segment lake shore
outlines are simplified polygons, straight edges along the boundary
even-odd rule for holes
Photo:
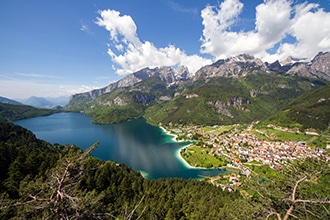
[[[181,150],[183,150],[191,145],[190,143],[178,149],[175,154],[176,158],[185,165],[185,167],[189,168],[190,169],[201,169],[201,167],[195,167],[189,164],[181,155]],[[164,128],[165,127],[160,126],[159,127],[163,132],[164,133],[169,136],[172,136],[171,140],[175,142],[184,142],[184,140],[177,140],[177,135],[172,133]]]
[[[187,168],[192,169],[202,169],[199,167],[195,167],[189,164],[181,155],[181,150],[183,150],[191,145],[191,144],[184,146],[176,151],[176,158],[186,166]]]
[[[184,142],[184,140],[177,140],[178,136],[177,135],[170,132],[171,131],[165,130],[167,129],[161,126],[157,126],[162,130],[162,132],[168,136],[172,136],[171,141],[178,142]]]
[[[188,144],[178,149],[175,154],[176,158],[182,163],[183,163],[186,168],[193,169],[208,169],[210,168],[203,167],[199,167],[193,166],[190,164],[182,157],[181,152],[183,150],[191,146],[191,143]],[[165,127],[159,126],[160,128],[163,132],[164,133],[169,136],[172,136],[171,140],[175,142],[185,142],[185,140],[177,140],[177,135],[172,133],[164,128]]]

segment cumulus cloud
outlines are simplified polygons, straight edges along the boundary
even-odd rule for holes
[[[285,0],[266,0],[256,7],[255,24],[254,30],[244,31],[232,31],[232,27],[239,22],[239,16],[242,11],[244,5],[238,0],[226,0],[217,6],[207,6],[201,12],[204,27],[202,39],[201,52],[213,55],[216,59],[228,57],[243,53],[255,55],[269,61],[273,61],[277,59],[284,59],[289,55],[297,57],[311,57],[315,55],[320,51],[330,51],[330,13],[323,10],[318,4],[308,3],[293,5],[293,1]],[[286,42],[287,36],[297,40],[293,42]],[[268,52],[275,50],[275,53]]]
[[[183,51],[172,44],[162,48],[155,47],[152,42],[146,41],[142,42],[137,35],[137,28],[135,23],[131,17],[127,15],[120,15],[120,12],[113,10],[104,10],[99,12],[100,17],[97,18],[96,24],[106,29],[110,34],[110,43],[108,49],[108,53],[115,64],[114,68],[118,74],[127,74],[136,71],[145,67],[172,66],[183,65],[187,66],[190,72],[194,72],[204,65],[211,63],[211,60],[203,58],[197,55],[188,55]]]

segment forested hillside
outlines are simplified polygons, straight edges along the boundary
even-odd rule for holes
[[[238,123],[242,124],[264,119],[276,113],[287,105],[298,96],[326,84],[322,81],[298,77],[290,77],[262,72],[254,74],[249,74],[246,76],[237,78],[215,77],[208,79],[201,79],[186,87],[182,93],[171,100],[167,102],[158,103],[148,108],[144,116],[148,120],[154,123],[162,122],[164,124],[173,123],[206,125],[213,125],[234,124]]]
[[[73,95],[65,109],[69,111],[82,111],[92,116],[95,123],[115,123],[144,116],[150,123],[197,125],[207,125],[240,124],[263,120],[283,109],[297,97],[327,84],[330,78],[329,68],[330,58],[330,53],[320,53],[309,62],[305,60],[289,60],[282,64],[278,61],[270,64],[247,54],[241,54],[237,56],[219,60],[212,64],[201,67],[196,73],[189,73],[185,66],[175,69],[171,67],[145,68],[128,75],[122,79],[103,88]]]
[[[84,152],[72,145],[63,146],[55,145],[36,139],[34,134],[18,126],[6,123],[0,123],[0,174],[0,219],[111,219],[115,218],[126,219],[262,219],[279,216],[295,216],[301,219],[326,219],[330,217],[329,211],[330,169],[328,162],[320,160],[297,161],[285,169],[277,171],[275,176],[266,178],[260,171],[256,173],[250,178],[245,178],[242,189],[232,192],[225,191],[203,180],[163,179],[154,180],[144,179],[141,174],[132,170],[126,166],[109,161],[100,161],[89,154],[97,146],[97,142]]]
[[[24,119],[33,117],[49,115],[55,113],[59,112],[59,110],[47,109],[41,109],[35,108],[31,106],[26,105],[10,104],[0,103],[0,122],[8,122],[16,120]]]
[[[301,96],[296,99],[291,103],[283,110],[263,122],[265,124],[276,124],[285,127],[296,127],[302,129],[309,129],[311,128],[323,131],[330,129],[330,84],[327,85],[316,90],[305,94]]]

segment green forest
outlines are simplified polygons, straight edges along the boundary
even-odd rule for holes
[[[33,133],[19,126],[8,123],[0,123],[0,219],[296,219],[330,219],[330,167],[328,161],[309,159],[303,161],[299,160],[288,164],[285,168],[278,170],[271,176],[264,175],[263,169],[258,169],[250,178],[244,178],[242,187],[238,190],[231,192],[211,184],[205,180],[171,178],[152,180],[146,179],[139,173],[122,164],[117,164],[111,161],[102,161],[89,154],[98,146],[97,142],[84,152],[75,145],[53,145],[45,141],[37,139]]]
[[[34,117],[50,115],[51,114],[60,112],[60,110],[50,109],[45,109],[35,108],[31,106],[26,105],[22,105],[10,104],[0,103],[0,122],[10,122],[16,120],[24,119]]]

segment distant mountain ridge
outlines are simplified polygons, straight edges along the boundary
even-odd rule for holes
[[[20,100],[22,104],[29,105],[38,108],[49,108],[47,109],[62,107],[69,103],[69,97],[64,96],[58,97],[40,97],[32,96],[28,98]]]
[[[152,77],[157,78],[161,81],[168,85],[182,81],[186,81],[189,77],[189,70],[185,67],[182,66],[176,69],[172,69],[171,67],[159,67],[151,69],[147,67],[134,73],[130,74],[122,79],[114,83],[112,83],[105,87],[100,89],[96,89],[88,92],[77,94],[71,96],[69,104],[67,105],[67,109],[72,110],[79,110],[80,104],[84,105],[84,103],[92,101],[98,97],[104,94],[109,93],[121,88],[132,86],[147,79]]]
[[[0,96],[0,103],[9,104],[18,105],[20,105],[23,104],[19,102],[14,100],[10,99]]]
[[[270,64],[250,55],[244,54],[226,59],[219,60],[213,64],[202,67],[194,74],[190,74],[187,68],[183,67],[176,69],[168,67],[161,67],[152,69],[146,68],[131,74],[122,79],[103,88],[84,93],[73,95],[65,109],[72,111],[82,111],[93,116],[95,122],[112,123],[138,117],[145,117],[154,123],[204,123],[208,124],[225,123],[245,123],[267,117],[284,107],[296,97],[314,89],[327,84],[330,79],[330,53],[320,53],[310,61],[291,58],[281,64],[277,61]]]
[[[173,69],[170,67],[159,67],[152,69],[148,68],[148,67],[128,75],[122,79],[103,88],[93,90],[88,92],[71,95],[71,100],[79,99],[92,100],[103,94],[111,92],[119,88],[131,86],[152,76],[158,75],[161,79],[163,81],[169,84],[189,80],[197,80],[201,77],[238,77],[253,73],[253,71],[268,71],[288,75],[295,75],[323,79],[330,81],[330,52],[319,52],[311,61],[289,57],[290,63],[287,59],[282,65],[278,60],[271,64],[262,61],[262,60],[251,55],[243,54],[226,59],[222,59],[210,65],[205,66],[200,69],[194,74],[190,74],[186,67],[182,66],[177,69]]]
[[[284,63],[284,65],[278,66],[277,65],[278,69],[270,68],[270,70],[283,74],[290,75],[292,76],[295,75],[313,78],[326,79],[324,80],[330,81],[330,54],[329,52],[325,53],[321,52],[318,54],[309,62],[305,59],[301,60],[297,60],[291,59],[291,62]]]
[[[324,79],[330,82],[330,53],[328,52],[325,53],[321,52],[310,61],[306,59],[299,59],[290,57],[284,62],[282,64],[278,61],[271,63],[264,62],[260,59],[250,55],[243,54],[233,57],[226,59],[222,59],[210,65],[203,67],[197,71],[194,77],[194,81],[201,77],[238,77],[257,72],[259,71],[272,72],[285,75],[295,75],[300,76],[320,79]]]
[[[58,110],[52,109],[48,109],[42,108],[44,109],[36,108],[31,106],[20,104],[14,104],[0,103],[0,122],[8,122],[29,118],[42,116],[51,115],[51,114],[61,112]]]

